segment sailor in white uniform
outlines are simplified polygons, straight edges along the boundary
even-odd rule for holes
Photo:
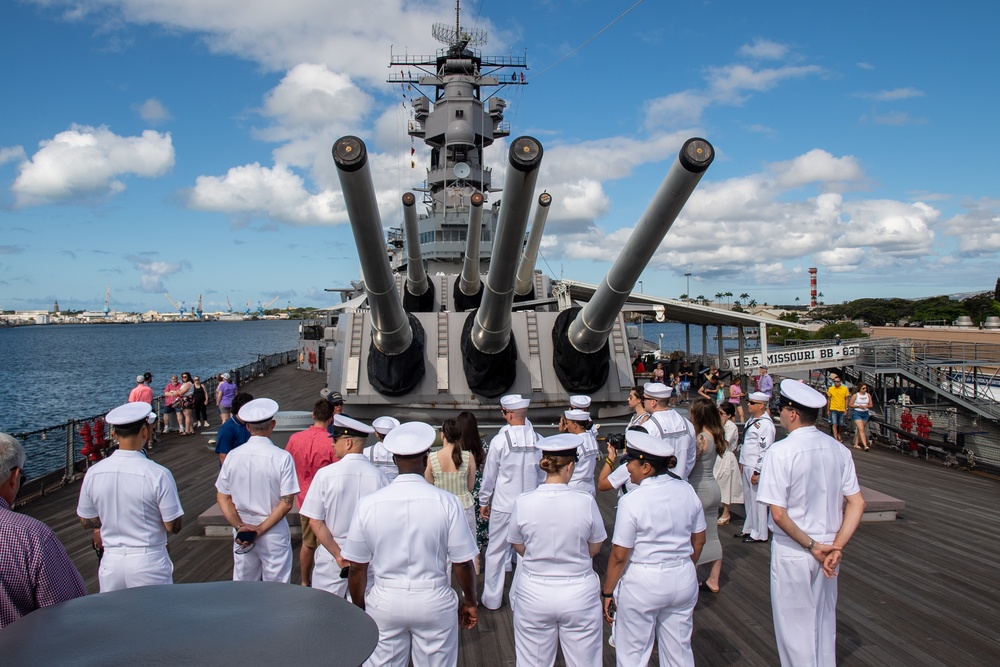
[[[814,427],[820,411],[826,404],[826,397],[802,382],[786,379],[780,383],[781,424],[790,434],[773,446],[765,458],[756,502],[770,504],[771,528],[774,532],[770,566],[772,611],[777,645],[782,665],[808,665],[831,667],[836,664],[836,626],[837,576],[843,550],[860,523],[865,504],[862,498],[850,450]]]
[[[671,440],[677,461],[674,473],[682,479],[687,480],[696,460],[696,436],[693,425],[678,412],[670,408],[669,402],[673,389],[662,383],[645,383],[644,388],[644,406],[651,416],[640,425],[646,432],[656,437]]]
[[[586,395],[574,395],[570,397],[570,409],[576,409],[588,412],[592,401],[591,397]],[[592,423],[588,429],[596,442],[600,426]]]
[[[600,456],[600,450],[591,428],[592,423],[589,412],[579,409],[573,409],[564,412],[564,422],[567,433],[580,435],[581,439],[578,454],[578,459],[574,467],[574,473],[569,482],[569,486],[574,489],[586,492],[592,496],[596,496],[596,491],[594,477],[597,461]]]
[[[410,422],[393,429],[383,443],[394,454],[399,474],[391,484],[360,499],[340,556],[350,561],[349,585],[352,600],[372,617],[379,629],[379,643],[365,667],[404,666],[411,660],[418,667],[456,666],[458,650],[458,624],[470,629],[477,623],[477,607],[474,559],[478,551],[464,512],[457,497],[428,483],[424,478],[430,448],[437,436],[432,426],[419,422]],[[465,596],[460,602],[452,586],[449,562]],[[374,584],[366,595],[369,568],[375,572]]]
[[[300,513],[304,520],[308,520],[319,542],[311,587],[329,592],[344,598],[348,591],[347,568],[349,563],[341,554],[354,513],[361,498],[388,485],[390,480],[362,454],[366,438],[374,431],[372,427],[351,418],[339,414],[334,417],[333,447],[340,461],[319,470],[312,481],[308,495],[302,503]]]
[[[153,433],[156,418],[149,403],[135,402],[116,407],[105,416],[120,447],[110,457],[93,465],[87,472],[82,485],[76,514],[85,528],[99,529],[104,552],[99,568],[100,593],[134,587],[172,583],[173,565],[167,551],[168,534],[176,534],[181,530],[183,515],[176,484],[169,470],[147,458],[141,450]]]
[[[399,474],[391,454],[382,443],[386,435],[394,428],[401,424],[396,418],[388,416],[382,416],[375,419],[372,423],[376,436],[377,442],[363,450],[363,454],[371,463],[385,474],[390,482]]]
[[[543,452],[540,465],[547,478],[536,490],[517,497],[512,508],[508,540],[520,557],[517,588],[511,595],[515,598],[513,617],[517,666],[522,667],[551,667],[555,661],[557,645],[561,645],[567,667],[599,667],[602,663],[601,605],[599,595],[599,580],[593,569],[592,557],[598,553],[607,534],[595,500],[590,494],[574,489],[570,481],[581,444],[581,435],[566,433],[543,438],[537,446]]]
[[[672,440],[663,440],[639,431],[626,431],[628,462],[627,467],[638,488],[624,496],[619,502],[606,577],[602,592],[606,620],[614,625],[617,666],[622,667],[640,667],[648,664],[655,639],[659,644],[659,665],[694,665],[691,643],[693,609],[699,596],[695,563],[704,545],[706,524],[702,505],[693,487],[671,472],[676,463]]]
[[[270,398],[258,398],[249,402],[240,409],[237,417],[247,425],[251,435],[246,443],[231,451],[222,465],[216,484],[218,502],[225,518],[235,528],[233,581],[275,581],[290,583],[292,555],[289,527],[286,518],[300,489],[291,454],[273,444],[270,438],[275,426],[274,416],[278,411],[278,404]]]
[[[538,466],[542,453],[535,446],[539,438],[527,421],[526,415],[530,400],[517,395],[508,395],[501,398],[501,412],[507,424],[491,441],[482,477],[479,497],[480,515],[489,521],[489,542],[485,556],[484,589],[481,602],[489,609],[495,610],[501,607],[505,573],[511,569],[512,551],[506,539],[513,502],[519,495],[535,489],[545,476]]]
[[[761,392],[751,392],[748,397],[750,417],[745,424],[739,459],[744,499],[746,518],[743,528],[735,537],[742,538],[745,543],[766,542],[768,538],[767,505],[757,502],[758,484],[761,466],[770,445],[774,443],[776,433],[774,424],[768,411],[770,396]]]

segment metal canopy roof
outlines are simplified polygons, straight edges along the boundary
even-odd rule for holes
[[[651,312],[662,307],[665,319],[686,324],[717,326],[757,326],[761,324],[772,326],[778,326],[801,330],[809,330],[805,325],[713,307],[693,303],[632,292],[623,310],[637,312]],[[597,289],[596,285],[573,281],[563,280],[562,284],[568,286],[571,297],[576,300],[589,301]]]

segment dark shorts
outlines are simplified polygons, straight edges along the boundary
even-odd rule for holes
[[[832,425],[842,426],[845,425],[845,411],[837,411],[829,410],[829,423]]]
[[[230,415],[232,411],[230,406],[220,406],[219,409],[220,415]]]
[[[163,415],[176,413],[177,411],[174,406],[175,405],[164,405],[162,412]]]
[[[869,411],[861,411],[855,410],[853,413],[853,419],[856,421],[868,422],[869,418]]]

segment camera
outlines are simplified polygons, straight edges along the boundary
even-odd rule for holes
[[[626,446],[626,440],[625,433],[614,433],[607,436],[606,441],[609,447],[612,447],[619,451],[623,450]]]

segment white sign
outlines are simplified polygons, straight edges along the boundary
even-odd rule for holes
[[[848,362],[852,362],[861,349],[859,344],[846,344],[817,347],[803,347],[782,349],[775,351],[769,351],[764,362],[760,352],[743,356],[743,368],[744,372],[757,369],[763,362],[771,369],[789,365],[827,365],[836,366]],[[740,358],[737,354],[723,359],[721,370],[739,370]]]

